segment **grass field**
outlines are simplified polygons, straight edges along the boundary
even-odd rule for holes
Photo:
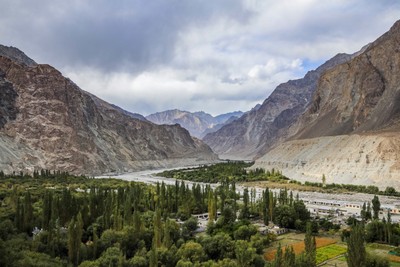
[[[281,243],[281,246],[292,246],[294,251],[296,255],[298,255],[303,252],[305,248],[304,241],[297,241],[299,242],[285,244],[285,242]],[[333,244],[336,243],[336,240],[329,238],[323,238],[317,237],[316,240],[316,244],[317,248],[320,248],[328,246]],[[272,249],[267,251],[264,255],[264,257],[267,261],[271,261],[274,260],[277,249]],[[285,247],[283,247],[282,250],[285,251]]]
[[[347,247],[345,243],[340,242],[340,238],[323,238],[320,237],[316,238],[317,248],[317,263],[321,266],[327,266],[348,267],[344,253],[346,253]],[[268,261],[274,260],[278,245],[280,244],[284,252],[286,246],[292,246],[296,255],[301,254],[304,250],[304,233],[298,233],[292,232],[290,233],[279,236],[275,242],[273,242],[272,247],[268,248],[264,254],[264,258]],[[400,267],[400,257],[388,254],[389,251],[394,249],[395,247],[383,244],[371,243],[366,245],[367,252],[373,254],[389,258],[391,267]]]
[[[345,246],[334,244],[323,247],[319,248],[318,247],[316,255],[317,263],[318,264],[338,256],[343,254],[345,253],[347,249]]]
[[[388,258],[392,265],[390,266],[400,266],[400,257],[395,255],[392,255],[388,254],[389,251],[394,249],[395,247],[389,245],[373,243],[371,244],[369,244],[366,246],[367,252],[379,255]],[[398,265],[393,265],[393,264],[397,264]]]

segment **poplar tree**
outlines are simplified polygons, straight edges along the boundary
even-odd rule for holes
[[[163,246],[168,249],[172,244],[172,241],[170,231],[171,227],[171,223],[169,219],[167,219],[165,223],[164,229],[163,242]]]
[[[30,233],[32,230],[33,210],[32,201],[30,192],[28,190],[25,194],[24,200],[23,211],[23,229],[28,233]]]
[[[295,254],[292,246],[288,247],[286,247],[285,252],[283,258],[283,267],[291,267],[295,266]]]
[[[358,224],[353,227],[353,228],[348,239],[347,240],[347,253],[346,258],[348,266],[349,267],[365,267],[366,265],[366,253],[364,241],[364,228],[362,224]]]
[[[156,248],[160,248],[161,246],[162,231],[161,212],[159,208],[157,208],[154,215],[153,222],[154,233],[153,238],[153,247]]]
[[[388,210],[387,217],[387,222],[386,227],[387,225],[387,241],[390,245],[391,244],[392,238],[392,225],[390,210]]]
[[[46,230],[50,229],[49,228],[49,224],[51,219],[52,199],[51,191],[47,190],[44,195],[43,199],[42,212],[42,228]]]
[[[81,241],[83,230],[83,223],[81,214],[79,213],[78,215],[73,217],[68,227],[68,255],[71,263],[75,266],[77,266],[79,262],[79,254]]]
[[[379,198],[375,195],[373,199],[372,200],[372,205],[373,215],[373,219],[377,219],[379,218],[380,204]]]
[[[243,207],[241,211],[240,217],[243,219],[247,219],[249,216],[249,192],[247,188],[245,188],[243,194]]]
[[[269,193],[269,189],[267,187],[266,190],[263,191],[263,196],[261,208],[262,208],[263,220],[265,225],[268,225],[269,221],[269,212],[268,214],[269,208],[269,204],[270,200],[269,197],[270,197]]]
[[[305,258],[308,264],[308,266],[312,267],[316,266],[316,245],[315,236],[312,236],[312,227],[310,222],[308,222],[306,228],[306,233],[304,241],[305,245]]]
[[[208,195],[208,217],[210,222],[213,221],[215,221],[217,212],[216,208],[216,204],[213,192],[212,190],[209,190]]]
[[[273,267],[283,267],[283,258],[281,245],[279,242],[278,246],[277,251],[275,255],[275,258],[273,263]]]
[[[15,222],[15,226],[18,230],[19,231],[23,231],[23,207],[21,203],[19,196],[16,201],[16,209]]]

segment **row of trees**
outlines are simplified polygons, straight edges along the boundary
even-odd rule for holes
[[[337,190],[346,190],[352,192],[356,192],[370,194],[382,195],[391,196],[395,196],[399,197],[400,196],[400,192],[396,191],[397,190],[393,187],[389,187],[391,186],[386,187],[385,190],[381,190],[376,186],[370,185],[366,186],[366,185],[343,184],[335,184],[337,183],[326,184],[326,178],[324,174],[322,177],[322,183],[315,182],[311,182],[307,181],[303,183],[305,184],[303,185],[323,188],[328,191]],[[293,180],[290,182],[301,184],[301,182],[298,182]]]
[[[243,182],[248,181],[271,180],[275,181],[288,180],[282,173],[273,169],[269,171],[259,168],[248,170],[248,168],[255,164],[254,162],[232,161],[230,162],[214,164],[209,166],[207,165],[200,167],[165,171],[157,175],[163,176],[163,177],[179,179],[197,182],[215,183],[222,182],[226,180]]]

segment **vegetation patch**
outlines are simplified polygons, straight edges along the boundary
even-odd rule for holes
[[[333,244],[336,243],[336,240],[329,238],[316,237],[316,245],[317,249],[320,248],[328,246]],[[305,246],[304,241],[300,241],[302,242],[297,242],[289,246],[293,247],[294,253],[297,255],[301,254],[305,249]],[[264,254],[264,258],[268,261],[270,261],[274,260],[277,249],[272,250],[268,251]],[[284,252],[286,248],[285,246],[282,250]],[[318,249],[317,251],[317,258],[318,256]]]
[[[261,168],[257,168],[253,170],[248,170],[248,168],[255,164],[254,162],[234,161],[229,161],[231,162],[219,163],[212,165],[206,165],[199,167],[165,171],[156,175],[168,178],[172,178],[186,180],[195,182],[216,183],[226,181],[248,182],[251,181],[271,181],[275,182],[284,181],[288,181],[288,178],[282,175],[281,172],[275,170],[267,171]]]
[[[346,247],[335,244],[334,244],[323,247],[321,247],[317,249],[316,258],[317,264],[321,263],[328,260],[343,254],[346,253]]]

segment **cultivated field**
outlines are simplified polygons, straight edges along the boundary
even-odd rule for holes
[[[264,256],[267,261],[271,261],[274,259],[277,249],[278,244],[281,245],[283,252],[287,246],[292,246],[295,253],[297,255],[301,254],[305,250],[304,241],[304,234],[288,233],[290,234],[283,235],[278,238],[273,247],[269,249],[265,252]],[[316,242],[317,248],[322,248],[336,243],[338,240],[330,238],[316,237]],[[329,254],[328,250],[320,253],[320,258],[326,258]],[[330,252],[332,255],[333,250]],[[337,256],[338,254],[334,255]]]
[[[317,248],[317,260],[318,266],[327,266],[347,267],[347,263],[344,255],[346,252],[347,247],[345,243],[341,242],[339,237],[332,238],[318,237],[316,238]],[[273,261],[279,244],[281,244],[283,252],[287,246],[292,246],[296,255],[301,254],[304,250],[304,233],[288,233],[278,237],[271,247],[266,250],[264,256],[267,261]],[[388,254],[388,252],[394,249],[395,247],[387,245],[373,243],[375,244],[368,244],[366,247],[367,252],[386,257],[390,260],[391,267],[400,267],[400,257],[398,256]]]

